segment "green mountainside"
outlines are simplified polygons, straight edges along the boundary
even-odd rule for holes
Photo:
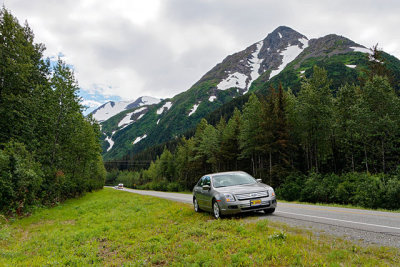
[[[307,40],[306,37],[287,27],[281,26],[267,36],[263,41],[253,44],[244,50],[229,56],[208,72],[188,90],[154,105],[149,105],[138,108],[126,110],[101,123],[103,135],[103,156],[105,160],[111,160],[120,159],[127,155],[131,156],[151,147],[173,140],[184,134],[195,127],[202,118],[219,119],[220,115],[229,114],[233,111],[234,107],[241,106],[248,97],[247,92],[257,92],[265,94],[270,86],[276,87],[281,83],[285,89],[289,88],[295,93],[299,90],[303,77],[310,77],[314,65],[325,68],[328,74],[328,78],[332,80],[332,88],[336,88],[346,83],[359,84],[364,74],[363,70],[367,67],[369,50],[362,46],[344,37],[332,34],[316,39]],[[400,60],[383,52],[388,67],[399,80],[400,74]],[[298,51],[298,55],[292,61],[284,63],[286,54],[290,49]],[[126,116],[130,116],[130,123],[126,125],[118,125]],[[283,69],[277,73],[278,68]]]

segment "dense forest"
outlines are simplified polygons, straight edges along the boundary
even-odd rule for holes
[[[72,69],[61,60],[56,63],[44,59],[43,53],[46,47],[42,44],[34,43],[34,35],[27,22],[22,26],[17,20],[4,6],[0,12],[0,212],[7,215],[28,213],[33,207],[40,205],[52,205],[71,197],[78,196],[87,191],[102,188],[105,177],[105,169],[100,155],[101,151],[99,142],[100,134],[99,125],[89,118],[82,116],[83,107],[77,94],[79,88]]]
[[[400,125],[400,99],[394,89],[393,81],[380,56],[380,52],[375,48],[363,80],[357,85],[347,84],[338,88],[333,87],[325,69],[315,66],[311,78],[304,78],[300,90],[296,95],[280,86],[276,89],[271,87],[265,96],[252,94],[241,110],[236,109],[227,121],[223,116],[216,125],[211,125],[203,118],[192,137],[184,137],[173,145],[166,146],[160,156],[146,169],[129,171],[131,165],[137,167],[134,160],[110,162],[108,166],[107,183],[122,182],[131,187],[168,191],[191,190],[194,184],[203,174],[222,171],[243,170],[275,187],[281,198],[314,202],[330,202],[347,203],[369,207],[400,208]]]

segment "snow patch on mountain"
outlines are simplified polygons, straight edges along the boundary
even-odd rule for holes
[[[127,113],[123,119],[118,123],[118,127],[120,127],[127,124],[131,123],[134,120],[131,120],[132,113],[133,114],[135,113],[133,112],[129,112],[131,113]]]
[[[358,52],[365,53],[372,55],[374,53],[369,49],[361,47],[351,47],[349,48],[353,49],[354,52]]]
[[[171,108],[172,104],[172,102],[166,102],[162,107],[157,110],[157,114],[159,115],[163,113],[165,109],[168,110]]]
[[[118,127],[125,126],[124,128],[131,123],[136,121],[142,118],[145,114],[146,113],[141,114],[136,120],[132,120],[131,118],[133,114],[141,113],[142,112],[148,109],[146,108],[148,107],[143,107],[131,112],[126,114],[124,118],[118,123]]]
[[[127,101],[115,102],[111,101],[106,103],[93,112],[93,116],[96,120],[100,122],[104,121],[121,112],[125,110],[126,106],[130,104],[131,102],[132,101]]]
[[[282,36],[280,32],[278,32],[279,38],[282,38]]]
[[[112,138],[107,136],[105,139],[105,141],[107,141],[108,142],[110,146],[107,148],[107,152],[112,149],[112,148],[114,144],[114,140],[113,142]]]
[[[139,113],[147,109],[147,107],[144,107],[140,108],[136,110],[133,112],[134,114]]]
[[[344,66],[351,68],[356,68],[357,66],[358,65],[353,65],[347,64]]]
[[[192,107],[192,108],[189,114],[187,115],[190,116],[195,113],[197,109],[200,104],[200,103],[196,104]]]
[[[131,143],[134,144],[135,144],[139,142],[148,136],[147,135],[146,133],[145,135],[141,136],[143,137],[138,137]]]
[[[143,96],[133,101],[123,101],[117,102],[111,101],[104,104],[92,112],[93,117],[99,122],[102,122],[123,111],[129,109],[131,109],[146,105],[150,105],[159,103],[161,100],[157,98],[147,96]]]
[[[215,96],[210,96],[208,100],[208,101],[213,102],[214,102],[215,99],[216,101],[217,97]]]
[[[226,90],[230,88],[235,87],[243,89],[246,88],[246,81],[248,77],[244,74],[238,72],[234,72],[236,73],[231,74],[225,79],[220,82],[217,86],[217,89],[222,90]]]
[[[304,38],[299,39],[299,40],[303,45],[302,49],[297,45],[290,46],[288,47],[280,53],[282,56],[282,62],[280,66],[276,70],[272,70],[269,79],[270,79],[278,74],[292,61],[307,47],[308,47],[308,40]]]
[[[142,104],[140,105],[148,105],[157,104],[161,101],[160,99],[148,96],[143,96],[142,99]]]
[[[263,45],[263,41],[261,41],[256,44],[256,49],[254,53],[252,55],[252,60],[250,61],[251,65],[250,66],[252,70],[251,74],[250,75],[250,81],[248,82],[247,89],[251,87],[250,86],[254,80],[255,80],[260,76],[259,71],[261,64],[263,60],[259,58],[259,54]],[[245,93],[248,91],[244,92]]]

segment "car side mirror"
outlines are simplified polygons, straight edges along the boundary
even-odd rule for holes
[[[203,190],[207,190],[207,191],[211,189],[210,185],[203,185],[202,188]]]
[[[256,179],[257,183],[262,183],[262,179]]]

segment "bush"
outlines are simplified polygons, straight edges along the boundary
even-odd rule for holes
[[[306,178],[307,177],[300,173],[293,173],[286,177],[286,178],[280,187],[276,188],[276,194],[280,197],[284,199],[289,201],[300,200],[302,191],[304,187],[304,182]]]
[[[140,174],[136,172],[128,171],[122,171],[120,172],[119,172],[115,182],[115,184],[121,183],[125,184],[123,185],[130,188],[137,188],[140,182]]]
[[[38,203],[39,195],[43,178],[40,164],[34,161],[32,155],[28,152],[23,144],[12,141],[5,145],[4,150],[0,150],[0,211],[6,213],[18,213],[19,215],[29,210],[30,207]]]
[[[307,176],[301,174],[295,173],[288,176],[280,187],[276,189],[277,195],[283,199],[290,201],[296,200],[315,203],[331,203],[350,204],[367,208],[371,208],[400,209],[400,171],[394,175],[377,174],[373,175],[362,173],[347,173],[340,176],[335,174],[326,174],[312,173]]]
[[[394,177],[390,178],[387,182],[384,189],[385,193],[382,197],[382,202],[381,207],[387,209],[400,209],[400,179],[399,175]]]
[[[153,181],[140,186],[137,188],[144,190],[164,191],[168,191],[168,181],[166,180],[162,180],[160,181]]]
[[[382,180],[383,176],[375,175],[361,174],[357,182],[357,186],[355,194],[350,204],[352,204],[368,208],[380,208],[382,200],[386,192],[384,193]]]
[[[172,192],[177,192],[184,191],[184,188],[180,183],[176,182],[172,182],[167,185],[167,191]]]
[[[106,177],[105,184],[108,185],[114,185],[118,183],[116,181],[119,174],[119,170],[118,169],[114,169],[106,173]]]

